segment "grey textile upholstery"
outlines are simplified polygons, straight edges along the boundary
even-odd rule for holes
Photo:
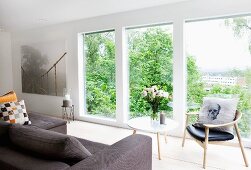
[[[67,134],[67,129],[66,127],[67,121],[57,118],[44,115],[40,115],[42,114],[31,112],[33,113],[28,113],[29,118],[32,123],[31,122],[31,126],[34,126],[43,129],[55,131],[61,133]]]
[[[85,169],[94,170],[152,170],[152,143],[151,138],[143,135],[132,135],[126,138],[119,141],[111,146],[78,138],[74,138],[76,139],[89,150],[92,155],[83,160],[82,160],[71,166],[61,161],[56,161],[46,158],[34,153],[27,150],[22,149],[16,146],[9,141],[9,134],[4,136],[8,138],[8,142],[4,144],[0,143],[0,154],[2,155],[0,158],[0,170],[66,170],[64,169],[71,170],[71,169],[78,170],[87,170]],[[30,113],[29,116],[32,122],[32,126],[25,126],[23,127],[38,129],[40,128],[50,130],[48,131],[65,132],[66,134],[66,122],[60,119],[42,115]],[[1,123],[0,125],[0,130],[2,130],[0,133],[5,134],[6,132],[1,127]],[[26,140],[24,143],[26,142],[27,146],[30,146],[31,142]],[[7,124],[7,129],[13,125]],[[39,137],[40,133],[35,134]]]
[[[152,170],[152,139],[147,136],[136,134],[125,138],[95,154],[72,166],[67,170]]]
[[[85,147],[91,154],[95,154],[95,153],[104,149],[110,146],[108,145],[106,145],[104,144],[91,141],[85,139],[77,138],[80,143],[84,146],[85,146]]]
[[[8,130],[11,125],[11,124],[8,123],[0,120],[0,144],[4,144],[8,143],[8,138],[9,140],[8,135]]]
[[[234,135],[228,132],[219,131],[215,130],[211,130],[210,128],[208,139],[210,141],[223,141],[232,140],[234,137]],[[194,125],[189,125],[188,127],[187,125],[187,130],[190,135],[194,137],[194,138],[203,142],[205,141],[205,129],[201,127],[198,127]]]
[[[55,132],[33,127],[18,125],[12,125],[9,130],[9,136],[12,143],[20,148],[34,153],[43,157],[44,158],[48,158],[54,160],[61,161],[67,163],[71,165],[76,163],[92,155],[76,138]]]
[[[30,154],[22,152],[12,146],[1,146],[0,144],[0,151],[1,155],[0,162],[0,169],[3,170],[62,170],[66,169],[70,167],[68,164],[62,162],[49,160],[43,159],[40,158]]]
[[[0,140],[1,138],[1,137],[6,136],[8,133],[9,126],[12,125],[4,121],[0,120]]]
[[[65,125],[60,125],[62,126],[58,126],[50,129],[46,129],[48,130],[60,133],[65,134],[67,134],[67,126]]]

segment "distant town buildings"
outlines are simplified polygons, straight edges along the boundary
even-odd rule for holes
[[[246,82],[244,77],[233,77],[219,76],[215,76],[206,75],[202,76],[202,79],[205,84],[206,84],[207,88],[209,88],[214,85],[219,84],[217,85],[232,86],[238,85],[242,87],[246,87]]]

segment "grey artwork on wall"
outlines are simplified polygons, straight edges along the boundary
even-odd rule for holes
[[[22,81],[22,93],[29,93],[46,95],[61,96],[63,95],[63,89],[66,88],[66,71],[65,60],[67,54],[65,48],[65,41],[51,41],[49,42],[45,42],[28,45],[21,45],[21,53],[22,57],[21,61]]]

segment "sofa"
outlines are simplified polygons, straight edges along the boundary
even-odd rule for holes
[[[52,131],[57,132],[64,134],[67,134],[67,121],[58,118],[52,117],[45,115],[40,115],[42,114],[31,112],[33,113],[29,113],[29,118],[32,123],[31,126],[36,127],[43,129]]]
[[[111,145],[108,145],[66,135],[67,130],[66,125],[67,127],[66,121],[59,119],[30,112],[29,117],[32,123],[31,125],[19,125],[11,124],[1,121],[0,122],[0,169],[3,170],[152,170],[152,141],[150,137],[138,134],[129,136]],[[86,153],[83,157],[79,157],[79,153],[82,154],[82,148]],[[67,147],[61,147],[61,144],[67,144]],[[73,153],[74,148],[75,148],[75,152]]]

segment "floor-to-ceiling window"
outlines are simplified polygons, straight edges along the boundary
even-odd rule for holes
[[[181,55],[173,59],[173,39],[175,39],[176,49],[176,53],[183,48],[182,45],[183,41],[178,37],[173,37],[173,24],[164,24],[141,27],[134,27],[126,28],[124,33],[123,27],[116,29],[116,44],[115,41],[115,30],[89,33],[84,34],[84,68],[85,92],[84,94],[85,102],[84,106],[88,115],[93,115],[98,117],[115,118],[115,114],[126,114],[118,103],[116,109],[116,97],[125,96],[119,89],[116,93],[115,80],[115,74],[119,69],[119,76],[125,77],[129,76],[129,87],[125,89],[129,91],[129,118],[150,115],[151,111],[151,106],[142,98],[142,92],[144,88],[155,85],[160,89],[169,92],[170,97],[162,102],[159,110],[165,112],[168,117],[172,117],[173,113],[172,109],[173,103],[172,98],[173,88],[173,63],[177,64],[177,61],[183,60]],[[238,109],[243,112],[243,117],[239,125],[244,138],[250,138],[251,125],[251,96],[250,92],[251,78],[251,49],[250,17],[239,17],[237,18],[226,18],[186,22],[184,28],[177,28],[185,32],[186,57],[187,63],[187,92],[188,110],[199,110],[204,96],[220,94],[224,97],[229,97],[238,95],[240,99]],[[128,73],[124,74],[124,70],[120,70],[122,64],[126,61],[120,60],[127,56],[129,61],[128,69]],[[127,38],[127,45],[123,46],[124,34]],[[173,96],[183,98],[180,94],[177,93]],[[185,84],[183,82],[175,80],[176,84],[178,83]],[[127,51],[127,55],[122,54],[124,50]],[[176,101],[175,106],[181,104]],[[123,122],[117,118],[119,123]],[[180,43],[181,48],[177,48]],[[115,58],[115,50],[117,55]],[[181,63],[180,67],[184,67]],[[182,120],[178,123],[182,124]]]
[[[113,29],[108,31],[96,32],[92,33],[88,33],[84,34],[84,50],[85,58],[84,56],[85,70],[84,76],[85,82],[85,105],[87,114],[102,117],[111,118],[115,118],[116,106],[116,100],[115,77],[115,34]]]
[[[173,29],[172,24],[167,24],[163,25],[159,25],[126,29],[127,36],[129,64],[129,101],[129,108],[130,112],[129,114],[129,118],[149,115],[152,111],[150,105],[143,99],[142,95],[142,91],[146,88],[153,86],[157,86],[158,89],[165,91],[169,93],[169,97],[162,101],[159,108],[159,111],[164,111],[168,117],[172,117],[172,98],[171,98],[173,90],[173,38],[172,33]]]
[[[219,95],[223,97],[227,97],[238,96],[239,98],[238,110],[244,113],[239,125],[243,137],[247,138],[251,138],[251,21],[251,17],[247,16],[240,16],[242,17],[226,18],[198,21],[187,22],[185,31],[186,33],[186,43],[187,71],[187,90],[188,110],[198,110],[202,102],[203,97],[206,96]]]

